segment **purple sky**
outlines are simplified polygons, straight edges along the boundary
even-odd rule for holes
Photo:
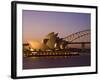
[[[91,18],[90,14],[86,13],[78,13],[62,12],[57,12],[41,11],[27,10],[23,10],[22,15],[22,17],[23,21],[22,19],[23,33],[23,40],[24,42],[32,40],[41,40],[45,37],[44,36],[51,32],[55,32],[59,33],[59,37],[63,37],[62,38],[72,33],[74,33],[82,30],[89,29],[90,29],[90,19],[91,21],[90,16]]]

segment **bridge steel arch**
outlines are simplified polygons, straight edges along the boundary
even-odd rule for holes
[[[85,30],[81,31],[71,34],[64,38],[63,39],[69,42],[73,42],[75,40],[84,36],[90,35],[90,29]]]

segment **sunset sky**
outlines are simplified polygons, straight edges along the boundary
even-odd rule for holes
[[[88,29],[90,29],[90,21],[91,15],[87,13],[78,13],[62,12],[41,11],[27,10],[23,10],[22,15],[22,24],[23,32],[22,30],[23,34],[23,42],[31,41],[32,40],[36,40],[41,41],[45,36],[46,35],[51,32],[54,32],[59,33],[59,37],[63,38],[64,37],[65,37],[70,34],[73,33],[83,30]]]

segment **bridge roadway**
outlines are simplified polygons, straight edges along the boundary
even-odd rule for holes
[[[90,44],[92,42],[68,42],[68,44]]]

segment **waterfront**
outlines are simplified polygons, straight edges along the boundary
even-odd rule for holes
[[[91,57],[90,53],[78,53],[81,55],[73,56],[48,56],[34,57],[23,57],[23,69],[33,69],[48,68],[52,68],[67,67],[75,67],[86,66],[90,66],[91,64]]]
[[[82,13],[66,12],[44,11],[27,10],[23,10],[22,15],[22,29],[23,27],[22,35],[22,39],[23,51],[22,56],[23,54],[23,60],[22,65],[23,63],[23,69],[34,69],[49,68],[68,67],[91,66],[91,27],[91,15],[88,13]],[[71,55],[74,53],[79,53],[79,55],[77,54]]]

